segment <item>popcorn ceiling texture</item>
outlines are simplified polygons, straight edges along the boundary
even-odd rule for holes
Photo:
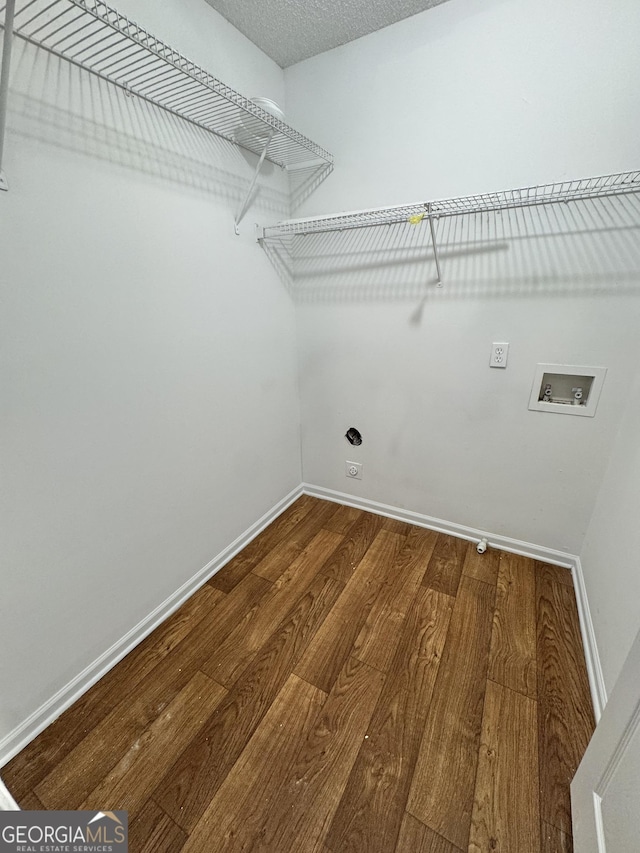
[[[212,7],[283,68],[305,59],[351,41],[444,2],[446,0],[241,0],[206,0]]]

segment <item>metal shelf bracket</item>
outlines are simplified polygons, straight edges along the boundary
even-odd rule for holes
[[[436,238],[434,220],[432,213],[432,203],[427,203],[427,212],[429,223],[432,244],[437,274],[437,286],[442,287],[441,269],[440,266]]]
[[[257,163],[254,174],[242,204],[235,218],[234,229],[236,236],[239,235],[239,226],[246,213],[250,206],[253,197],[254,189],[264,162],[273,134],[270,133]]]
[[[2,169],[8,100],[9,81],[15,10],[15,0],[7,0],[5,10],[2,61],[0,72],[0,190],[8,191],[9,187],[5,174]]]

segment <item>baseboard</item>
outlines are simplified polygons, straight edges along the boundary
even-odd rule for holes
[[[448,521],[384,504],[363,498],[304,483],[302,488],[305,494],[365,510],[370,512],[472,541],[478,542],[482,539],[487,539],[488,546],[567,568],[572,570],[576,559],[573,555],[560,551],[484,531]]]
[[[575,557],[575,561],[572,571],[581,631],[594,712],[596,723],[598,723],[607,701],[607,694],[589,605],[581,562],[579,557]]]
[[[0,778],[0,811],[19,810],[19,807],[14,799]]]
[[[67,709],[84,693],[175,611],[207,581],[215,574],[302,494],[302,486],[298,486],[272,508],[126,634],[41,706],[23,722],[0,741],[0,768],[4,765]]]
[[[607,698],[594,630],[589,607],[580,558],[571,554],[454,523],[344,493],[304,483],[303,488],[304,493],[323,499],[343,504],[468,540],[478,542],[484,538],[490,547],[568,568],[572,573],[590,688],[596,723],[599,719]]]

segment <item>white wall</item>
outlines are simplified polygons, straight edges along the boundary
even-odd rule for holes
[[[384,228],[299,243],[293,265],[299,276],[298,327],[302,405],[303,476],[306,482],[572,553],[580,549],[637,362],[637,330],[640,317],[640,206],[637,201],[577,205],[438,223],[445,287],[436,288],[426,225],[401,239],[399,253]],[[454,0],[285,71],[290,121],[334,152],[337,169],[298,213],[308,215],[501,189],[638,168],[640,54],[637,50],[640,8],[634,0],[607,3],[579,0]],[[605,366],[609,372],[594,420],[526,410],[537,362]],[[511,342],[508,370],[488,369],[491,341]],[[345,479],[345,458],[365,463],[362,482]],[[362,447],[353,451],[342,436],[349,425],[365,435]]]
[[[630,390],[628,405],[613,445],[611,457],[588,528],[581,554],[582,567],[607,691],[610,694],[640,627],[640,472],[640,377]]]
[[[1,487],[3,542],[0,636],[0,741],[301,482],[294,318],[290,297],[255,242],[252,221],[287,214],[287,184],[279,170],[267,170],[267,186],[238,237],[233,234],[233,216],[252,175],[251,163],[236,149],[17,41],[5,162],[11,192],[0,194],[2,451]],[[119,0],[118,8],[246,94],[284,100],[282,71],[200,0],[173,0],[161,3]]]
[[[640,60],[635,49],[640,13],[636,0],[567,0],[559,5],[550,0],[453,0],[285,70],[289,117],[301,131],[322,142],[336,157],[336,173],[310,198],[309,211],[333,211],[456,196],[638,168],[637,120],[638,94],[636,85]]]

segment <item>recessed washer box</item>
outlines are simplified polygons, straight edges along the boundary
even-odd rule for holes
[[[531,410],[590,417],[594,416],[607,370],[603,367],[591,367],[567,365],[537,364],[529,404]]]

